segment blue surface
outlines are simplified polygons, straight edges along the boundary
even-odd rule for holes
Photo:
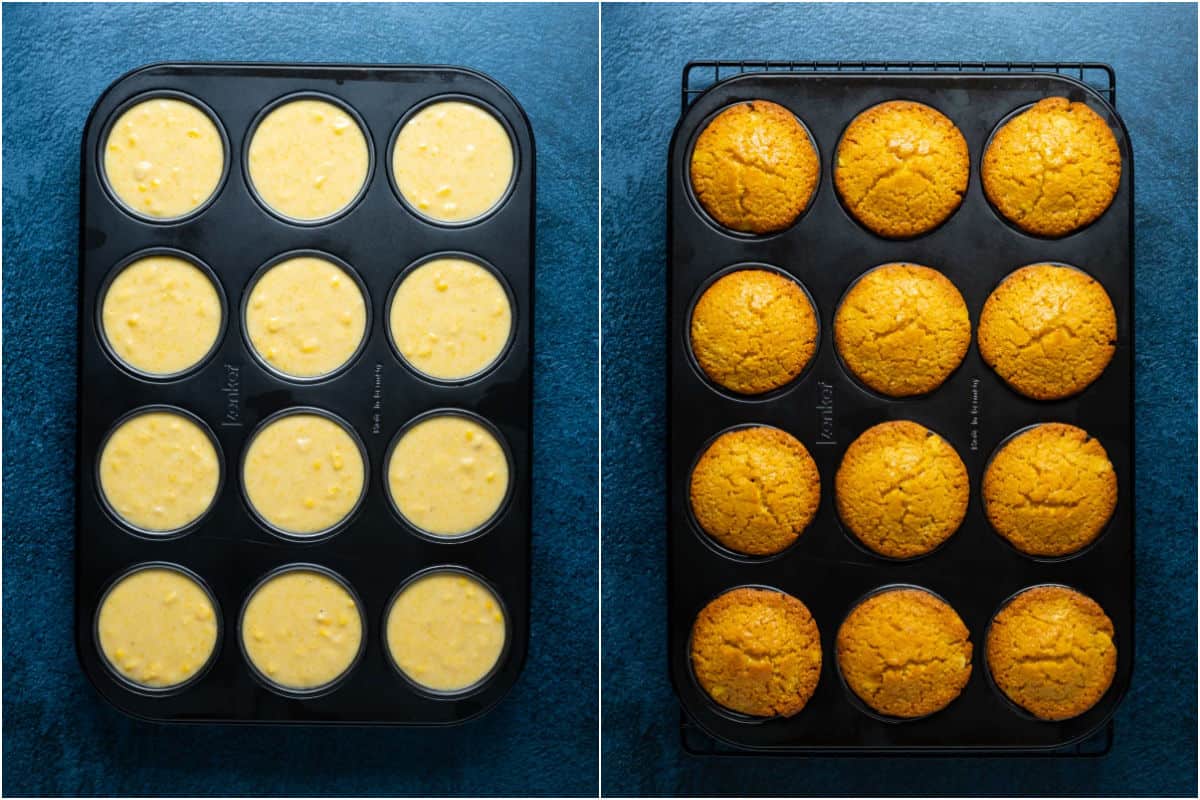
[[[4,517],[3,540],[4,794],[208,795],[415,794],[595,794],[597,781],[596,652],[596,217],[596,7],[241,5],[5,7],[3,12],[4,122]],[[79,140],[87,112],[105,87],[129,69],[160,60],[249,60],[459,64],[487,72],[514,93],[532,121],[538,148],[534,534],[532,631],[527,666],[517,686],[494,712],[464,727],[446,730],[159,727],[131,721],[112,709],[88,686],[72,648],[72,568]]]
[[[1072,5],[806,5],[605,6],[603,10],[603,437],[603,789],[606,794],[1035,795],[1196,794],[1196,778],[1196,26],[1196,6]],[[748,59],[1095,60],[1112,63],[1118,76],[1118,107],[1130,131],[1136,158],[1137,623],[1136,664],[1132,687],[1116,717],[1116,740],[1111,755],[1099,760],[697,759],[681,753],[678,731],[679,711],[667,678],[665,590],[665,207],[667,147],[679,110],[679,78],[686,61],[704,58]]]

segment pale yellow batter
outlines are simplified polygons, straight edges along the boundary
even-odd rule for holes
[[[218,291],[207,274],[189,262],[173,256],[150,256],[136,260],[122,269],[109,285],[102,302],[102,326],[105,339],[117,357],[131,368],[150,375],[164,376],[182,372],[196,365],[210,353],[220,333],[222,322],[222,309]]]
[[[474,104],[460,101],[442,101],[427,106],[407,121],[397,136],[392,155],[393,174],[398,189],[408,203],[423,215],[439,221],[461,222],[481,216],[497,205],[506,194],[514,169],[513,145],[505,128],[491,113]]]
[[[321,533],[340,523],[357,505],[364,487],[365,463],[356,442],[342,425],[324,416],[307,413],[295,413],[276,419],[254,435],[243,462],[243,481],[246,495],[253,507],[266,522],[288,533],[306,535]]]
[[[254,285],[247,302],[245,325],[252,345],[262,358],[281,372],[295,377],[310,378],[328,374],[343,366],[354,354],[362,341],[366,326],[366,305],[360,286],[342,268],[323,258],[302,256],[285,260],[267,270]]]
[[[285,103],[267,114],[255,130],[248,151],[249,176],[260,198],[279,214],[289,218],[307,221],[319,220],[336,214],[354,201],[365,183],[369,168],[369,152],[365,136],[355,119],[343,109],[327,101],[312,99],[300,99]]]
[[[192,523],[209,509],[216,494],[221,474],[220,461],[210,436],[194,422],[181,414],[164,411],[147,411],[127,419],[108,438],[101,453],[99,467],[100,488],[111,509],[130,525],[141,530],[160,533],[173,531]]]
[[[273,682],[286,688],[304,690],[325,686],[346,672],[357,657],[363,634],[361,615],[353,596],[337,581],[317,571],[298,569],[282,573],[272,578],[256,590],[247,603],[241,620],[241,634],[246,654],[259,672]]]
[[[498,601],[490,590],[477,580],[456,572],[439,572],[417,579],[397,596],[388,614],[386,625],[387,645],[394,663],[415,683],[436,691],[453,692],[469,688],[488,675],[499,659],[506,640],[506,623]]]
[[[508,487],[509,475],[507,460],[502,446],[488,430],[476,422],[458,415],[438,415],[420,422],[408,430],[394,447],[388,466],[388,477],[390,494],[399,512],[417,528],[434,535],[453,536],[471,532],[491,520],[503,501]]]
[[[224,171],[225,158],[224,143],[216,126],[207,114],[193,104],[176,99],[161,97],[140,102],[123,113],[110,130],[104,149],[104,170],[110,187],[122,203],[134,212],[151,218],[168,219],[183,216],[202,206],[216,190]]]
[[[487,368],[499,357],[508,341],[512,325],[512,313],[508,296],[504,288],[490,270],[474,262],[457,258],[440,258],[419,266],[407,275],[394,294],[390,310],[390,332],[395,345],[406,361],[420,372],[436,379],[451,380],[467,378]]]
[[[100,649],[111,666],[130,681],[152,688],[168,688],[189,681],[206,665],[214,651],[217,638],[217,617],[211,598],[196,581],[178,570],[149,566],[134,572],[121,579],[106,595],[99,612],[97,629]]]

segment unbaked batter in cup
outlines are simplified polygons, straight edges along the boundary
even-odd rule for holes
[[[362,341],[366,327],[366,303],[358,283],[339,266],[325,259],[312,256],[300,256],[287,259],[271,267],[256,281],[247,301],[245,315],[246,330],[253,347],[261,358],[281,372],[297,378],[314,378],[336,371],[352,358]]]
[[[498,601],[489,588],[478,581],[461,573],[447,571],[429,574],[414,581],[398,594],[389,610],[386,624],[387,646],[394,663],[412,681],[433,691],[456,692],[472,687],[490,673],[500,657],[506,640],[506,622]]]
[[[220,333],[223,320],[221,300],[211,279],[204,271],[182,258],[166,255],[155,255],[141,258],[124,267],[109,284],[102,301],[101,317],[104,338],[115,355],[130,368],[148,375],[163,377],[186,371],[200,363],[212,350]]]
[[[166,533],[185,527],[199,518],[208,510],[215,498],[221,475],[220,461],[210,436],[196,423],[182,414],[157,410],[136,414],[119,425],[107,439],[100,454],[99,473],[100,488],[111,509],[125,522],[140,530],[153,533]]]
[[[424,419],[407,430],[393,448],[388,465],[388,478],[390,495],[399,513],[415,527],[433,535],[450,537],[470,533],[491,520],[500,507],[507,493],[509,478],[508,463],[504,449],[489,430],[472,419],[455,414],[441,414]]]
[[[217,616],[211,597],[194,579],[180,571],[165,567],[148,567],[133,572],[118,581],[106,595],[99,610],[97,625],[98,647],[113,669],[131,682],[154,689],[174,687],[193,679],[212,657],[217,642]]]
[[[279,417],[262,428],[253,436],[243,462],[243,483],[247,499],[261,518],[270,525],[284,532],[296,535],[316,535],[332,528],[344,520],[356,507],[364,489],[365,463],[357,443],[342,425],[323,415],[300,412]]]
[[[507,291],[490,270],[470,260],[450,257],[432,260],[412,270],[397,288],[391,303],[389,330],[395,347],[413,368],[435,380],[456,380],[468,378],[491,366],[502,353],[510,337],[512,326],[512,311]]]
[[[168,97],[157,97],[135,104],[119,117],[111,128],[104,146],[104,172],[109,186],[122,204],[137,214],[156,219],[170,219],[187,215],[206,203],[217,188],[224,172],[225,158],[224,142],[218,129],[207,113],[191,103]]]
[[[309,690],[325,686],[342,676],[353,664],[358,655],[363,634],[361,615],[353,597],[340,582],[316,570],[296,569],[283,572],[271,578],[255,590],[245,606],[241,622],[241,636],[246,655],[261,674],[276,685],[295,690]]]
[[[370,159],[366,137],[356,121],[344,108],[323,100],[308,98],[294,100],[280,105],[265,116],[255,130],[248,149],[249,177],[260,198],[272,209],[284,217],[304,221],[320,220],[342,211],[358,197],[368,175]]]
[[[454,223],[471,220],[492,210],[506,195],[514,170],[513,145],[505,128],[492,114],[475,104],[461,101],[440,101],[423,108],[409,119],[397,135],[392,154],[393,175],[398,189],[407,202],[421,214],[435,220]]]

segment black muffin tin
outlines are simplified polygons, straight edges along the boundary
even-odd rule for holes
[[[1133,362],[1133,160],[1127,131],[1111,105],[1095,88],[1068,76],[1025,69],[952,68],[949,74],[933,65],[795,65],[703,62],[684,70],[684,108],[670,144],[668,184],[669,320],[669,668],[685,714],[683,741],[690,751],[780,754],[979,754],[1056,753],[1101,735],[1130,683],[1134,651]],[[1117,138],[1124,163],[1119,190],[1110,208],[1093,225],[1058,240],[1024,234],[1000,217],[983,196],[979,168],[986,142],[1003,120],[1038,100],[1055,94],[1086,103],[1108,121]],[[974,338],[981,309],[990,292],[1012,271],[1034,262],[1064,262],[1084,269],[1104,285],[1117,311],[1118,339],[1115,355],[1100,379],[1075,397],[1053,402],[1030,401],[1009,388],[981,359]],[[928,234],[905,240],[881,239],[856,222],[840,203],[832,181],[833,157],[844,127],[862,110],[894,98],[918,101],[936,108],[957,124],[969,145],[971,173],[963,204],[943,225]],[[912,262],[940,269],[959,288],[969,308],[973,340],[962,366],[936,391],[913,399],[889,399],[862,387],[839,362],[832,340],[833,316],[846,289],[865,271],[888,262]],[[956,535],[930,555],[906,561],[889,560],[866,551],[839,522],[834,503],[834,476],[846,447],[866,429],[883,421],[908,419],[933,429],[955,447],[968,469],[971,492],[967,517]],[[1120,490],[1115,515],[1096,543],[1070,558],[1036,559],[1022,555],[991,529],[981,507],[980,484],[987,461],[1006,438],[1024,427],[1052,420],[1078,425],[1101,441],[1115,468]],[[893,583],[921,586],[946,599],[971,631],[973,674],[962,695],[943,710],[919,720],[901,721],[869,713],[840,679],[835,652],[836,631],[859,599]],[[764,585],[793,594],[810,609],[820,629],[823,663],[819,684],[807,707],[790,719],[754,719],[723,710],[700,688],[690,665],[689,636],[696,614],[715,596],[742,585]],[[1113,620],[1119,662],[1113,685],[1094,709],[1062,722],[1039,721],[1009,702],[991,682],[983,653],[988,622],[1007,600],[1024,588],[1046,583],[1071,585],[1096,600]],[[771,100],[792,110],[808,126],[818,149],[822,176],[809,208],[792,227],[775,235],[749,236],[724,230],[704,213],[691,188],[687,170],[694,141],[711,117],[730,104],[753,99]],[[708,442],[721,431],[749,424],[775,425],[797,437],[814,457],[821,475],[821,503],[814,521],[793,546],[774,557],[753,559],[725,551],[702,532],[691,515],[688,490],[691,467]],[[814,299],[822,330],[813,363],[795,382],[761,397],[738,396],[707,381],[689,350],[688,333],[691,307],[713,278],[738,265],[770,265],[796,278]],[[690,87],[697,67],[736,73],[702,92]]]
[[[528,647],[530,592],[532,352],[535,159],[532,129],[519,104],[503,87],[484,75],[456,67],[336,65],[165,64],[145,67],[120,78],[97,100],[83,133],[81,187],[75,639],[81,666],[101,694],[121,711],[157,721],[444,725],[473,718],[497,704],[518,678]],[[331,535],[305,542],[283,537],[257,522],[243,497],[239,467],[249,437],[267,417],[293,407],[315,407],[348,421],[367,455],[365,496],[349,523]],[[349,210],[319,225],[285,222],[257,202],[246,179],[243,159],[253,123],[265,107],[293,93],[316,93],[340,101],[359,116],[373,155],[365,193]],[[366,343],[348,367],[325,379],[290,381],[260,365],[243,337],[242,300],[259,268],[282,253],[315,250],[351,266],[365,288],[369,311]],[[387,336],[388,300],[399,275],[416,262],[439,253],[467,253],[491,266],[511,293],[514,333],[500,362],[477,378],[446,385],[424,379],[400,361]],[[101,340],[97,308],[107,279],[132,255],[159,247],[184,251],[208,266],[222,292],[226,323],[214,353],[199,368],[168,381],[143,378],[118,365]],[[288,696],[257,681],[241,650],[238,626],[249,593],[268,572],[288,564],[310,564],[343,577],[361,603],[365,643],[356,666],[330,691],[307,697]],[[452,542],[424,536],[399,518],[386,494],[385,460],[396,435],[412,419],[439,408],[474,413],[494,426],[509,454],[511,489],[505,506],[482,532]],[[209,514],[183,534],[165,537],[138,535],[105,510],[95,470],[103,440],[120,417],[149,404],[179,408],[200,419],[213,433],[223,468],[222,488]],[[158,93],[180,93],[210,109],[226,139],[226,175],[210,205],[180,222],[142,221],[113,202],[98,169],[106,128],[130,101]],[[93,632],[98,605],[106,588],[131,567],[147,561],[178,565],[199,575],[217,601],[222,634],[209,671],[180,691],[148,693],[119,680],[99,652]],[[390,144],[400,121],[421,104],[434,99],[463,99],[482,104],[500,118],[515,143],[515,177],[504,202],[477,222],[452,225],[424,221],[404,205],[390,180]],[[507,616],[508,642],[495,672],[473,690],[452,697],[419,690],[400,675],[385,651],[383,621],[393,595],[414,573],[445,565],[478,576],[496,592]]]

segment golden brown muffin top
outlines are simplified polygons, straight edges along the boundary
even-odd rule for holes
[[[839,515],[845,525],[863,544],[876,553],[893,558],[910,558],[931,552],[957,531],[966,513],[969,497],[969,482],[966,467],[953,447],[934,432],[917,423],[909,421],[891,421],[869,428],[847,448],[836,475],[836,499]]]
[[[811,522],[816,513],[820,498],[820,481],[816,464],[803,444],[788,433],[773,427],[752,427],[733,430],[720,435],[701,456],[691,474],[690,499],[697,521],[706,533],[729,549],[748,555],[768,555],[780,552],[794,542]]]
[[[818,324],[815,310],[807,294],[795,281],[771,270],[750,268],[732,272],[715,281],[698,300],[691,317],[691,345],[699,365],[708,377],[719,385],[741,394],[759,394],[781,387],[796,378],[810,362],[817,346]]]
[[[1104,119],[1084,103],[1072,102],[1064,97],[1050,97],[1040,101],[1002,126],[994,135],[985,153],[982,164],[982,184],[987,197],[1002,215],[1029,233],[1050,237],[1060,237],[1086,226],[1098,218],[1111,204],[1120,183],[1121,158],[1116,138]]]
[[[1117,653],[1112,622],[1094,600],[1076,591],[1060,586],[1037,586],[1022,592],[1000,611],[992,621],[985,644],[988,663],[995,684],[1015,703],[1041,719],[1060,720],[1074,717],[1090,709],[1100,700],[1111,684],[1116,670]]]
[[[949,118],[927,105],[909,101],[888,101],[864,110],[848,126],[838,146],[834,176],[837,191],[851,214],[868,229],[882,236],[893,238],[911,237],[930,231],[948,218],[959,206],[967,186],[970,167],[967,144],[962,134]]]
[[[837,638],[837,656],[840,669],[851,690],[873,709],[881,714],[906,718],[920,717],[942,709],[958,697],[970,678],[972,650],[968,629],[950,606],[927,591],[909,588],[884,590],[869,597],[854,608],[840,627]]]
[[[1080,428],[1063,423],[1044,423],[1017,435],[1001,447],[986,469],[982,487],[987,517],[997,532],[1024,553],[1035,556],[1054,557],[1074,553],[1091,543],[1105,528],[1115,509],[1117,498],[1117,479],[1112,465],[1102,444]]]
[[[843,362],[858,379],[872,389],[885,395],[903,397],[927,393],[938,387],[959,366],[967,351],[971,337],[969,316],[965,302],[953,283],[938,271],[925,266],[899,263],[881,266],[865,274],[850,288],[837,311],[834,324],[835,343]]]
[[[1033,399],[1046,400],[1060,399],[1080,392],[1100,376],[1113,357],[1117,332],[1116,314],[1108,295],[1100,283],[1078,269],[1054,264],[1036,264],[1021,268],[1003,280],[986,301],[980,317],[978,333],[980,355],[1013,389]]]
[[[693,189],[702,206],[718,223],[733,230],[758,234],[775,232],[790,226],[807,207],[816,188],[820,172],[819,160],[810,135],[790,110],[764,99],[738,103],[723,110],[707,125],[698,138],[692,153],[690,172]]]
[[[736,712],[756,716],[792,716],[799,712],[811,697],[819,680],[822,657],[818,628],[806,606],[796,598],[775,590],[742,587],[728,591],[710,602],[698,615],[692,628],[691,655],[694,672],[701,686],[715,702]]]

